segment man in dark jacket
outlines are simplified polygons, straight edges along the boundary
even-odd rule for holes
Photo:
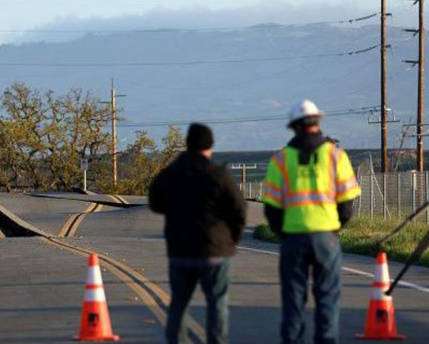
[[[227,344],[228,316],[229,259],[235,252],[235,247],[239,241],[245,225],[245,203],[234,181],[225,169],[216,165],[210,161],[214,141],[212,132],[208,127],[200,124],[192,124],[188,130],[187,141],[187,151],[183,153],[169,166],[159,174],[150,187],[149,200],[150,208],[154,211],[165,215],[165,232],[169,262],[169,273],[172,296],[168,317],[166,335],[169,344],[185,343],[187,338],[186,312],[190,299],[199,281],[207,301],[207,335],[209,344]]]

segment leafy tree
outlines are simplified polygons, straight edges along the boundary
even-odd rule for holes
[[[164,147],[161,151],[160,169],[164,168],[176,157],[179,152],[184,150],[186,146],[186,141],[184,135],[180,129],[174,126],[170,126],[166,135],[162,140],[163,145]]]
[[[63,185],[70,187],[73,179],[76,179],[79,174],[80,159],[87,158],[91,166],[90,171],[94,179],[107,167],[105,163],[100,163],[100,156],[105,156],[111,151],[111,135],[104,129],[110,121],[110,109],[102,105],[99,99],[92,96],[90,92],[84,94],[82,90],[78,89],[72,89],[66,96],[60,99],[61,112],[64,116],[64,120],[67,129],[63,135],[65,145],[64,149],[67,150],[68,156],[67,160],[62,161],[64,177],[68,177],[68,182]]]
[[[100,154],[108,152],[110,148],[110,135],[102,129],[109,121],[109,109],[101,105],[100,101],[89,93],[84,93],[80,90],[72,90],[63,97],[56,97],[51,90],[43,94],[24,84],[16,83],[5,90],[2,99],[2,106],[6,114],[0,118],[0,185],[9,190],[14,186],[23,185],[34,188],[49,189],[69,189],[79,184],[79,159],[86,156],[93,159]]]
[[[154,140],[148,137],[147,131],[136,131],[136,139],[132,144],[128,145],[125,156],[127,164],[127,177],[119,179],[118,192],[125,194],[146,194],[149,184],[157,170],[156,162],[155,158],[157,153],[157,148]]]
[[[159,171],[168,165],[185,146],[185,139],[180,129],[175,127],[169,127],[167,134],[162,140],[162,147],[158,148],[152,138],[144,131],[138,131],[134,142],[130,144],[120,158],[118,163],[125,162],[127,166],[119,166],[120,174],[119,184],[115,190],[112,185],[111,146],[111,137],[106,127],[110,122],[111,109],[102,105],[99,99],[79,89],[72,89],[63,96],[56,96],[52,90],[43,93],[24,84],[16,83],[4,90],[1,102],[4,112],[0,119],[0,187],[9,191],[14,187],[21,186],[46,190],[69,190],[81,184],[80,159],[88,158],[90,166],[88,176],[94,187],[103,192],[130,194],[146,194],[150,184]]]
[[[162,140],[163,145],[162,149],[158,149],[153,139],[148,137],[147,132],[143,131],[136,132],[136,138],[135,142],[127,147],[126,154],[127,170],[130,172],[128,178],[122,178],[119,182],[118,191],[127,194],[138,194],[142,195],[147,194],[150,184],[158,173],[170,163],[185,146],[185,139],[180,129],[174,127],[170,127],[166,135]]]
[[[49,117],[50,108],[43,101],[51,96],[50,92],[43,95],[23,84],[15,84],[5,90],[2,100],[2,106],[9,115],[1,118],[2,146],[0,153],[0,158],[3,169],[3,176],[11,176],[4,181],[6,188],[10,188],[12,182],[16,184],[27,184],[37,188],[44,188],[48,185],[45,176],[41,173],[42,163],[47,155],[45,122]]]

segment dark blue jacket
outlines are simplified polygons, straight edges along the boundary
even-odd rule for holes
[[[170,257],[203,258],[216,257],[227,257],[234,254],[236,245],[240,238],[245,226],[245,202],[235,182],[225,168],[218,166],[202,155],[184,152],[175,161],[158,175],[150,187],[149,198],[149,205],[152,210],[165,215],[165,234],[167,241],[168,253]]]

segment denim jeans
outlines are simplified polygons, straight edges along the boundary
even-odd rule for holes
[[[229,273],[230,261],[227,259],[215,266],[195,267],[181,267],[170,264],[169,273],[172,296],[168,314],[166,334],[168,344],[185,344],[187,341],[187,331],[186,316],[187,310],[190,300],[198,282],[200,283],[206,299],[207,305],[206,322],[207,344],[227,344],[228,328],[228,303]]]
[[[293,234],[287,235],[283,238],[281,247],[280,271],[282,287],[282,302],[283,308],[281,334],[283,344],[304,344],[305,325],[304,314],[307,299],[309,272],[311,266],[313,278],[313,290],[316,306],[314,319],[315,325],[314,344],[335,344],[339,342],[338,336],[340,301],[340,283],[341,251],[337,236],[331,232],[303,234]]]

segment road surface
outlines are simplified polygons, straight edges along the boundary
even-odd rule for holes
[[[80,195],[63,193],[41,198],[20,194],[0,194],[0,205],[47,235],[43,237],[0,238],[0,341],[6,343],[71,343],[79,328],[81,304],[85,285],[87,255],[91,250],[99,253],[102,260],[103,276],[114,332],[120,335],[122,343],[164,343],[164,328],[169,295],[166,252],[162,234],[163,219],[148,209],[145,198]],[[247,230],[233,263],[230,303],[231,317],[230,335],[232,344],[279,343],[280,303],[277,245],[258,242],[251,238],[252,225],[260,221],[262,214],[261,205],[251,204]],[[341,343],[354,341],[354,335],[363,331],[374,267],[374,259],[355,255],[344,255],[341,328]],[[407,343],[427,343],[429,339],[429,269],[414,266],[406,276],[407,285],[401,285],[394,293],[398,330],[408,336]],[[198,290],[190,308],[190,337],[192,343],[204,343],[204,298]],[[307,319],[310,343],[313,302],[310,297]],[[402,265],[390,262],[391,275],[395,275]],[[137,204],[139,207],[118,207],[114,204]]]

